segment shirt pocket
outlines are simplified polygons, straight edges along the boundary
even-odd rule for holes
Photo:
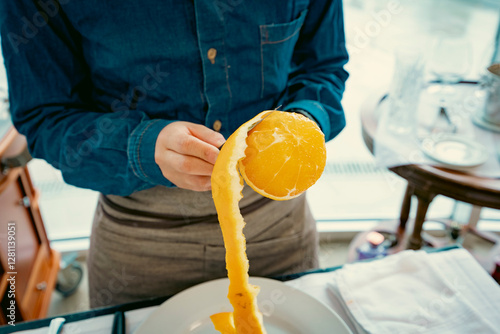
[[[260,25],[261,67],[261,97],[278,95],[282,93],[286,86],[294,48],[299,36],[300,31],[307,14],[307,8],[299,14],[298,18],[290,22],[278,24]]]

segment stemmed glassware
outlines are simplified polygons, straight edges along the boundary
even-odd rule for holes
[[[462,121],[458,119],[458,115],[454,115],[452,101],[456,99],[457,92],[455,86],[458,83],[465,77],[471,68],[472,56],[472,48],[471,44],[467,39],[459,37],[441,36],[435,39],[428,55],[427,64],[427,70],[438,84],[430,86],[427,92],[432,96],[434,96],[433,101],[437,106],[436,111],[437,121],[441,120],[448,124],[445,132],[454,133],[458,130],[457,123]]]
[[[446,108],[449,96],[455,93],[454,85],[464,78],[470,69],[472,55],[471,44],[466,38],[447,37],[438,37],[434,42],[429,54],[427,62],[427,68],[430,73],[440,85],[435,91],[440,97],[440,105]]]

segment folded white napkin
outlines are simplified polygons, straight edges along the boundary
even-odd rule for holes
[[[500,333],[500,287],[465,249],[458,249],[449,251],[429,254],[422,251],[406,251],[375,261],[349,264],[334,273],[329,284],[330,291],[340,297],[348,314],[355,324],[357,332],[378,334],[399,333],[454,334],[465,333]]]

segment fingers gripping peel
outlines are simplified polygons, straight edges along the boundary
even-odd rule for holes
[[[322,173],[326,160],[326,152],[323,135],[315,123],[305,117],[285,112],[264,111],[244,124],[229,137],[219,154],[211,177],[213,198],[217,211],[226,249],[226,266],[230,283],[229,287],[228,298],[233,307],[233,312],[217,314],[211,317],[216,329],[225,334],[235,333],[242,334],[250,333],[255,334],[265,333],[262,316],[257,306],[258,287],[250,284],[248,272],[249,266],[246,250],[246,242],[243,232],[245,224],[238,205],[242,197],[243,181],[242,175],[250,186],[263,195],[273,199],[284,200],[298,196],[315,182]],[[270,188],[259,188],[262,177],[266,178]],[[270,158],[278,164],[270,169],[268,164]],[[316,162],[308,163],[315,158]]]

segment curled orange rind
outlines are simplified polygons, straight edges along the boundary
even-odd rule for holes
[[[304,116],[285,112],[273,111],[264,111],[239,127],[228,139],[221,150],[214,167],[211,179],[213,198],[217,212],[226,250],[226,265],[229,281],[228,298],[233,307],[233,312],[218,313],[211,316],[215,328],[223,334],[261,334],[266,333],[263,323],[263,317],[257,306],[258,287],[249,283],[249,264],[246,252],[246,242],[243,230],[245,223],[239,208],[244,183],[243,178],[257,192],[267,197],[278,200],[285,200],[298,196],[313,184],[322,173],[326,160],[326,152],[323,135],[315,123]],[[258,159],[269,160],[271,168]],[[265,187],[260,185],[261,180],[267,178]],[[306,149],[302,151],[296,151],[300,148]],[[267,149],[274,145],[272,150]],[[310,160],[314,160],[311,165]]]

